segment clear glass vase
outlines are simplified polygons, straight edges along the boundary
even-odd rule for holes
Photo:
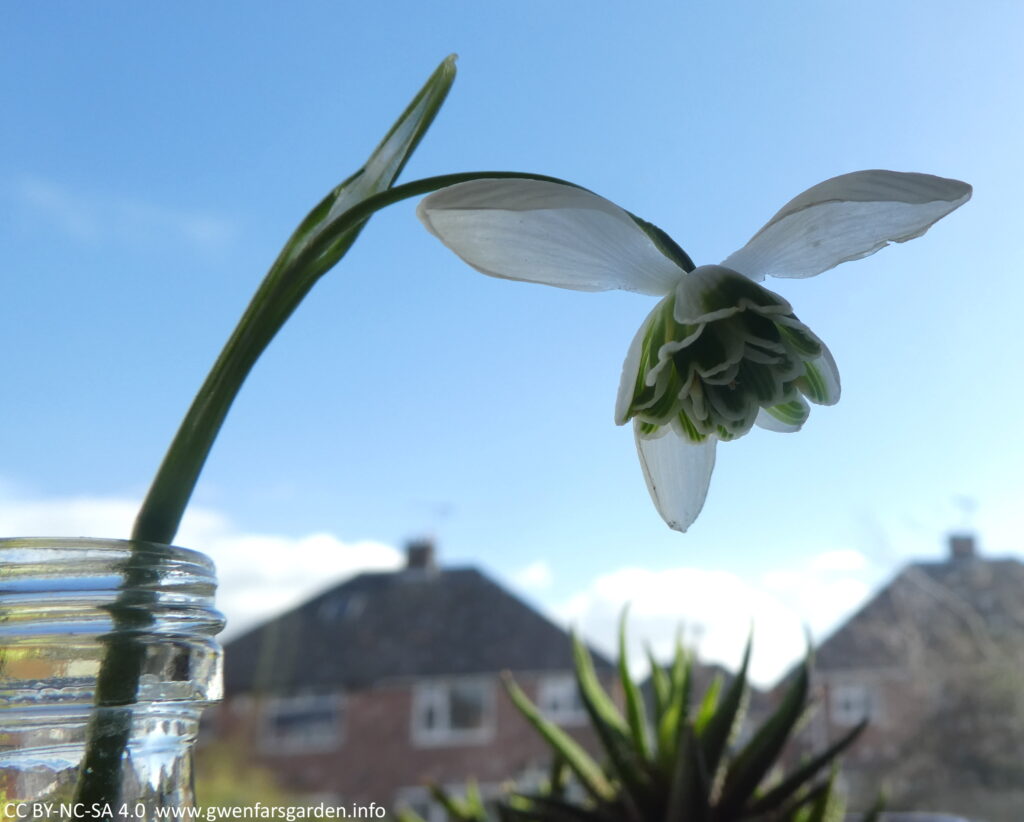
[[[7,819],[164,819],[163,809],[193,804],[191,748],[195,742],[202,708],[221,696],[221,648],[214,638],[225,622],[214,608],[215,572],[211,560],[191,550],[140,542],[89,539],[27,538],[0,540],[0,822]],[[80,779],[82,769],[103,772],[108,783],[97,793],[96,779]],[[99,753],[109,764],[94,769]],[[95,807],[100,796],[114,807]]]

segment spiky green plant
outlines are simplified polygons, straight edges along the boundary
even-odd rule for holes
[[[783,774],[779,757],[809,706],[809,657],[799,669],[777,708],[742,744],[737,744],[748,697],[749,641],[739,671],[726,689],[718,678],[699,700],[692,699],[692,661],[678,641],[673,664],[665,670],[651,658],[652,714],[650,718],[639,688],[631,677],[627,659],[624,617],[619,632],[618,683],[623,691],[623,711],[601,685],[588,650],[578,638],[573,639],[575,669],[581,697],[605,756],[601,765],[561,728],[545,718],[507,673],[505,686],[515,705],[552,748],[556,764],[550,784],[536,793],[511,793],[497,802],[495,811],[502,822],[780,822],[840,822],[845,806],[835,787],[838,755],[860,734],[866,723],[861,723],[828,748]],[[460,801],[435,788],[435,796],[457,822],[484,822],[489,815],[477,792]],[[563,770],[568,770],[579,783],[578,799],[564,791]]]

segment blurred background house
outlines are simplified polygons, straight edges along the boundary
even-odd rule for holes
[[[914,562],[905,567],[817,649],[814,659],[814,680],[820,704],[804,735],[807,750],[833,742],[866,717],[871,724],[844,757],[843,777],[856,804],[869,805],[884,784],[892,809],[944,810],[986,820],[1011,822],[1024,818],[1024,563],[1012,558],[981,557],[974,534],[950,535],[946,559],[938,562]]]
[[[501,686],[500,673],[508,669],[541,710],[594,753],[598,750],[575,686],[568,634],[474,568],[439,568],[432,542],[410,543],[405,568],[394,572],[364,573],[332,588],[228,643],[225,650],[226,699],[210,716],[212,734],[294,799],[412,807],[431,822],[444,818],[425,787],[432,782],[458,791],[473,778],[486,796],[497,794],[508,780],[531,786],[543,778],[551,761],[547,746],[514,708]],[[791,754],[791,762],[830,745],[866,717],[871,724],[844,757],[842,777],[855,809],[869,806],[884,786],[891,810],[946,811],[995,822],[1017,822],[1024,807],[1024,562],[980,556],[974,535],[951,535],[944,561],[909,563],[814,651],[812,680],[818,704]],[[699,699],[717,678],[727,687],[733,673],[694,657],[691,677],[693,698]],[[750,689],[747,728],[764,720],[789,681],[787,676],[771,692]],[[613,662],[593,651],[598,672],[609,689],[614,678]]]
[[[544,713],[592,751],[598,750],[575,686],[569,634],[474,568],[439,568],[432,542],[422,541],[408,545],[406,567],[398,572],[363,573],[266,622],[225,645],[225,699],[210,718],[210,737],[243,748],[250,763],[272,773],[282,790],[306,800],[412,807],[429,820],[441,810],[430,803],[426,785],[434,783],[458,789],[474,778],[485,795],[497,793],[505,781],[537,782],[550,764],[549,749],[515,709],[502,688],[500,673],[507,670]],[[613,668],[605,656],[593,653],[600,678],[610,685]]]

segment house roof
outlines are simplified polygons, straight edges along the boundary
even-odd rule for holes
[[[292,692],[343,688],[356,689],[394,678],[494,673],[505,670],[528,672],[567,671],[572,669],[571,645],[566,632],[475,569],[410,568],[402,571],[360,574],[226,644],[225,651],[225,685],[228,695],[244,692]],[[595,666],[610,669],[611,662],[595,653]]]
[[[970,663],[992,658],[1024,643],[1024,564],[1015,559],[984,559],[974,556],[939,562],[916,562],[906,567],[815,651],[815,668],[825,671],[914,666],[939,659],[944,663]]]

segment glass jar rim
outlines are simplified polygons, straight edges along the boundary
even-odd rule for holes
[[[9,561],[2,555],[6,552],[23,551],[65,551],[72,555],[78,551],[108,551],[127,555],[150,554],[188,561],[211,572],[215,571],[214,563],[208,556],[196,550],[174,545],[168,545],[140,540],[87,537],[43,536],[31,536],[27,537],[0,537],[0,563]]]

